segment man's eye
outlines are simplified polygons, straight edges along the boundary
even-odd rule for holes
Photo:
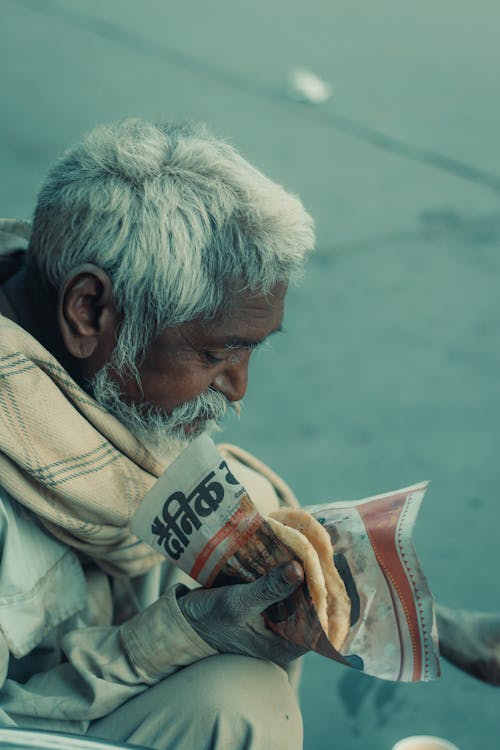
[[[203,354],[206,360],[210,363],[220,363],[226,360],[228,355],[227,352],[221,353],[218,352],[204,351]]]

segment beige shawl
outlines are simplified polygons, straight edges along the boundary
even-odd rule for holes
[[[128,530],[129,520],[162,469],[147,451],[118,420],[108,414],[75,383],[49,352],[23,329],[5,317],[0,317],[0,484],[17,500],[35,513],[54,536],[96,559],[104,569],[113,574],[139,575],[163,559],[152,548],[140,542]]]

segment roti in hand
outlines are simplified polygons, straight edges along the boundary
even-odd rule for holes
[[[334,551],[329,534],[317,520],[304,509],[282,508],[272,513],[268,519],[276,535],[296,553],[303,563],[307,584],[322,627],[334,647],[339,651],[344,643],[350,626],[351,603],[342,580],[334,564]]]

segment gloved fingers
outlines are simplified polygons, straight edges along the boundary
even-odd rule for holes
[[[240,593],[241,597],[240,606],[242,612],[261,612],[274,603],[287,599],[304,581],[304,573],[300,564],[296,560],[277,567],[253,583],[244,584]]]

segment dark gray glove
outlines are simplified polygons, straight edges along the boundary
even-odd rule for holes
[[[302,583],[305,577],[301,567],[296,561],[277,567],[263,577],[252,583],[238,584],[212,589],[196,589],[178,598],[178,605],[187,621],[206,643],[219,652],[241,654],[273,661],[285,669],[289,662],[306,652],[306,648],[300,647],[280,637],[265,627],[262,612],[272,604],[287,599]]]

